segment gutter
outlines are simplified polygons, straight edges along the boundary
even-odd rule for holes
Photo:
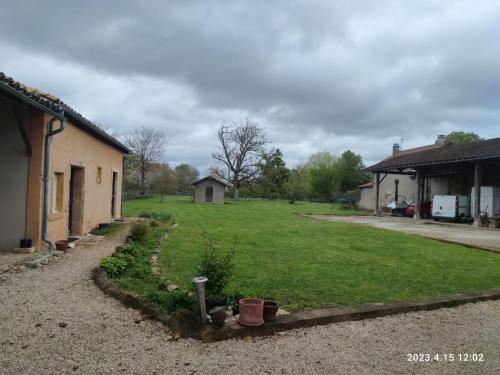
[[[28,104],[42,111],[50,114],[54,117],[64,120],[64,116],[48,107],[34,100],[28,96],[21,93],[14,88],[3,82],[0,82],[0,89]]]
[[[42,231],[42,240],[47,243],[49,252],[53,251],[54,247],[53,242],[48,239],[48,226],[49,204],[49,180],[50,158],[50,148],[53,136],[60,133],[64,130],[65,124],[64,114],[62,111],[61,114],[57,114],[57,117],[53,116],[49,122],[48,128],[49,126],[48,132],[45,137],[44,148],[44,169],[43,174],[44,178],[43,199],[43,208]],[[54,124],[58,119],[60,123],[60,127],[54,130]]]

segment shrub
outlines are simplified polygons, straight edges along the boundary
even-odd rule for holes
[[[151,302],[159,304],[163,308],[168,312],[172,312],[179,309],[184,308],[192,310],[196,304],[196,300],[194,296],[189,296],[186,292],[180,291],[168,292],[164,290],[150,289],[144,292],[145,299]]]
[[[148,232],[148,227],[146,223],[142,222],[134,222],[131,227],[131,229],[130,234],[133,239],[139,241],[143,240],[146,236]]]
[[[239,312],[239,300],[245,298],[245,297],[239,290],[235,290],[228,295],[226,305],[232,307],[232,311],[234,315],[238,314]]]
[[[124,272],[127,267],[133,263],[133,257],[127,254],[120,252],[118,252],[111,256],[101,259],[100,264],[101,269],[105,271],[110,277],[116,277],[120,275]]]
[[[153,227],[158,227],[160,225],[159,222],[153,219],[153,220],[150,221],[150,226]]]
[[[207,239],[204,244],[204,251],[198,269],[197,268],[198,275],[207,277],[208,281],[206,284],[206,296],[208,301],[216,301],[224,296],[223,292],[233,268],[232,260],[235,250],[236,240],[233,241],[230,247],[227,251],[223,251],[216,241],[212,239]]]
[[[114,233],[115,232],[119,229],[120,225],[115,223],[110,223],[112,224],[102,224],[95,228],[94,228],[89,232],[93,235],[109,235]]]

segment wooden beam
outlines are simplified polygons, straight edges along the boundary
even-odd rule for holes
[[[375,175],[376,176],[375,181],[375,210],[374,212],[375,216],[380,216],[379,200],[380,192],[380,173],[377,172]]]
[[[416,181],[415,202],[415,210],[414,219],[416,220],[420,220],[420,208],[422,196],[422,171],[418,169],[416,171]]]
[[[481,226],[480,213],[480,208],[481,186],[481,181],[482,167],[480,163],[475,163],[474,168],[474,207],[472,207],[474,220],[474,226]]]

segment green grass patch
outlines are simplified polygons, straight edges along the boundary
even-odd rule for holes
[[[194,298],[188,296],[187,291],[181,291],[167,292],[165,288],[166,280],[164,276],[153,274],[151,267],[150,259],[156,249],[160,244],[164,235],[167,231],[167,225],[163,224],[155,227],[150,227],[144,235],[128,244],[121,247],[116,253],[109,257],[103,258],[100,263],[102,269],[107,272],[108,276],[113,279],[120,288],[133,292],[142,297],[147,301],[156,303],[160,305],[164,311],[172,312],[180,308],[192,308],[196,303]]]
[[[112,224],[102,226],[101,228],[97,227],[92,229],[90,233],[93,235],[97,235],[108,236],[112,235],[117,232],[117,231],[120,227],[121,224],[114,223],[110,223]]]
[[[476,292],[500,287],[500,255],[402,233],[356,224],[319,221],[303,218],[293,213],[340,214],[363,214],[358,211],[345,211],[329,204],[298,202],[293,205],[283,202],[258,200],[240,201],[227,200],[225,205],[193,204],[189,198],[172,197],[162,202],[156,199],[125,202],[125,213],[131,217],[144,211],[167,212],[172,214],[179,226],[171,232],[160,257],[160,268],[165,271],[165,277],[184,288],[190,288],[200,261],[206,235],[223,243],[230,243],[235,236],[237,240],[233,271],[225,293],[239,291],[245,295],[276,299],[285,309],[316,308],[335,304],[350,305],[394,301],[467,292]]]

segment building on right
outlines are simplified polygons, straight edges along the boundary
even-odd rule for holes
[[[415,218],[420,220],[420,206],[422,202],[432,200],[433,195],[453,195],[470,197],[471,205],[471,212],[475,225],[480,225],[481,213],[493,216],[499,214],[500,196],[493,193],[499,191],[500,183],[500,138],[479,141],[474,143],[456,144],[444,142],[444,136],[439,136],[435,144],[409,150],[400,151],[398,145],[394,145],[393,154],[380,162],[367,168],[373,175],[373,183],[361,187],[361,200],[366,207],[374,210],[375,215],[380,215],[384,206],[389,201],[397,201],[403,199],[415,203]]]

